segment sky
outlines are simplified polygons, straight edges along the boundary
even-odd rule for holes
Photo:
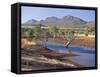
[[[73,9],[64,9],[60,8],[62,9],[58,8],[50,8],[40,7],[22,6],[21,9],[21,17],[22,21],[20,22],[24,23],[31,19],[34,19],[39,21],[42,20],[46,19],[48,17],[55,16],[59,18],[61,18],[65,16],[69,15],[73,16],[78,17],[86,21],[95,21],[95,11],[93,10],[87,10]]]

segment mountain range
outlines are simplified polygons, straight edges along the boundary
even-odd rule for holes
[[[53,17],[48,17],[44,20],[40,20],[40,21],[33,19],[31,19],[21,25],[26,26],[34,26],[40,24],[44,26],[51,26],[62,27],[66,27],[70,28],[68,27],[73,28],[77,28],[78,26],[78,28],[86,26],[95,26],[95,22],[93,21],[88,22],[80,18],[68,15],[69,16],[65,16],[61,18],[56,17],[52,16]]]

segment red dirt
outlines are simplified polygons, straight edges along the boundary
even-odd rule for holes
[[[74,40],[73,40],[72,44],[74,44],[82,46],[89,46],[92,47],[90,46],[95,47],[95,42],[93,41],[83,41],[76,39]]]
[[[82,46],[87,46],[92,47],[90,46],[95,47],[95,41],[91,41],[85,40],[74,39],[71,44]],[[65,42],[68,42],[62,38],[56,38],[55,42],[56,41],[58,43],[65,44]]]

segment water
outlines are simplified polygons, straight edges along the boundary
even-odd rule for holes
[[[72,61],[76,62],[87,67],[95,66],[95,50],[96,49],[87,47],[77,46],[69,46],[69,48],[67,48],[63,45],[50,44],[46,44],[46,47],[53,50],[57,52],[64,53],[70,53],[68,52],[74,53],[79,55],[81,56],[69,57],[67,58],[66,56],[66,58],[71,60]]]

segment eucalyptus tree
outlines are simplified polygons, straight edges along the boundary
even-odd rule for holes
[[[65,47],[68,48],[68,47],[75,38],[74,34],[74,30],[68,30],[67,34],[64,36],[66,37],[64,37],[67,42],[65,43]]]
[[[56,36],[56,35],[59,31],[59,29],[58,28],[54,26],[55,27],[51,27],[50,30],[50,32],[54,33],[53,34],[53,40],[55,40]]]
[[[38,38],[40,34],[41,30],[41,26],[39,25],[38,25],[34,27],[34,34],[36,38]]]
[[[30,39],[31,41],[33,39],[34,33],[34,29],[32,28],[33,29],[29,29],[28,32],[28,36]]]

